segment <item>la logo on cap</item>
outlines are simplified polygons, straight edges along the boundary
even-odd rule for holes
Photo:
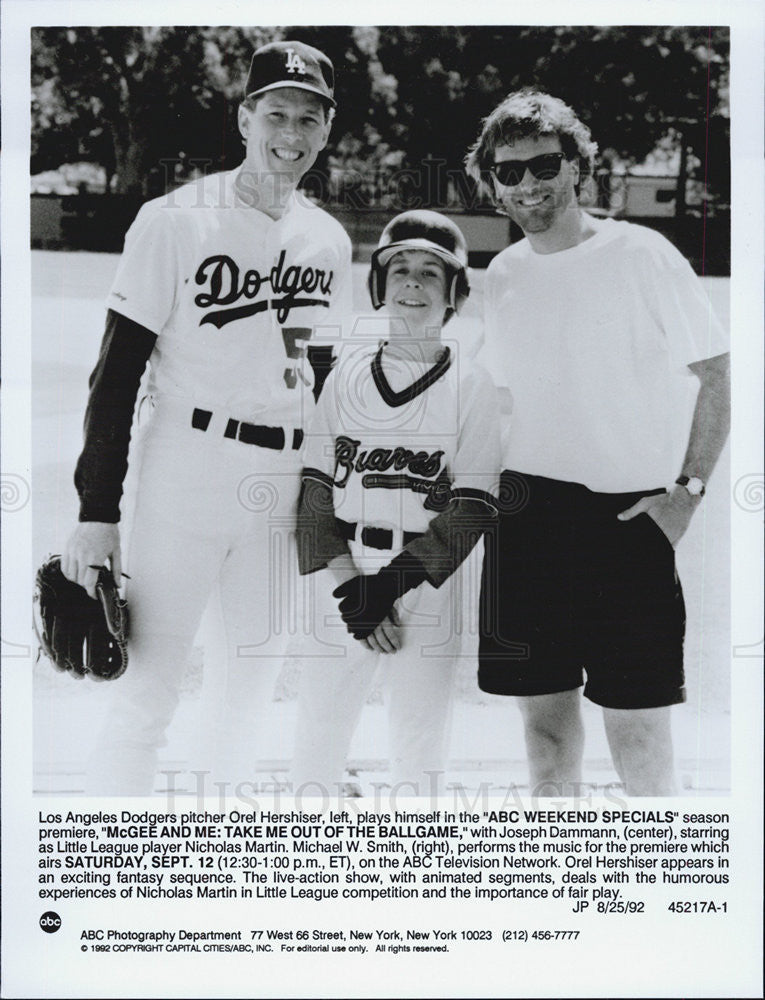
[[[332,63],[324,53],[300,41],[275,41],[259,48],[253,55],[244,91],[245,99],[255,97],[265,92],[281,88],[293,87],[317,94],[332,107],[337,106],[333,96],[334,86],[334,73]]]
[[[288,72],[293,73],[306,74],[306,64],[298,54],[292,48],[288,48],[287,51],[286,68]]]

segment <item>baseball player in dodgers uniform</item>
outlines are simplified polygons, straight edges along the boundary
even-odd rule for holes
[[[173,716],[192,641],[214,585],[219,588],[228,647],[227,720],[222,727],[232,742],[250,725],[256,701],[269,698],[284,647],[285,619],[294,555],[289,546],[299,485],[299,457],[304,428],[314,406],[305,346],[316,326],[333,328],[350,309],[350,241],[341,226],[295,191],[300,180],[327,143],[334,108],[332,64],[320,51],[298,42],[275,42],[254,52],[238,123],[246,149],[244,163],[234,171],[207,177],[144,205],[130,229],[111,294],[105,338],[93,377],[85,424],[85,444],[74,476],[81,502],[80,521],[63,554],[64,574],[92,591],[98,566],[110,559],[117,579],[122,569],[118,523],[133,409],[140,377],[149,359],[151,416],[137,451],[137,497],[125,567],[131,618],[130,666],[115,690],[115,700],[94,753],[89,786],[92,793],[139,794],[151,792],[158,748]]]
[[[292,785],[296,794],[327,794],[337,789],[357,722],[379,665],[387,688],[393,790],[427,795],[441,788],[448,740],[456,657],[459,651],[460,565],[496,515],[499,450],[492,383],[485,371],[473,363],[462,365],[454,346],[442,343],[441,328],[469,294],[466,244],[457,226],[436,212],[414,211],[395,217],[384,230],[371,264],[370,291],[375,309],[384,304],[388,320],[384,343],[345,352],[325,384],[305,447],[302,491],[298,517],[298,550],[302,573],[314,573],[317,635],[326,642],[326,656],[308,660],[302,673]]]

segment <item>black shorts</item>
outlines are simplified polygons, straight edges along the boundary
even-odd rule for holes
[[[486,535],[480,610],[479,687],[486,692],[507,695],[540,695],[572,690],[586,682],[584,695],[601,706],[620,709],[653,708],[685,701],[683,659],[685,608],[671,543],[649,515],[643,514],[623,523],[616,516],[643,496],[665,492],[659,489],[619,494],[595,493],[581,485],[503,471],[499,521],[495,529]]]

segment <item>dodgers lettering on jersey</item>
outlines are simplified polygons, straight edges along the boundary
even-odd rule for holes
[[[312,372],[304,354],[309,339],[319,336],[323,341],[337,337],[351,309],[350,242],[341,225],[299,193],[292,198],[283,216],[278,221],[237,199],[236,172],[208,177],[146,204],[127,235],[125,249],[108,302],[110,307],[159,335],[151,360],[150,392],[161,401],[164,396],[186,399],[195,407],[222,410],[236,419],[304,426],[313,409]]]
[[[236,261],[227,255],[215,255],[204,260],[196,273],[196,283],[210,289],[195,296],[195,302],[199,307],[224,306],[233,308],[212,309],[202,317],[199,324],[211,323],[220,329],[228,323],[264,311],[269,307],[275,309],[277,321],[281,324],[287,323],[291,310],[315,306],[329,308],[335,272],[331,270],[327,273],[319,268],[286,265],[286,251],[282,251],[276,265],[264,276],[256,268],[242,273]],[[265,284],[269,286],[270,299],[263,297]],[[249,300],[247,304],[237,305],[242,299]]]

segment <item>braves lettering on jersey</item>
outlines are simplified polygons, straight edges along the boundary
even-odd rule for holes
[[[264,420],[266,414],[269,423],[294,422],[295,415],[312,412],[312,372],[305,359],[305,345],[310,336],[335,337],[351,309],[350,242],[340,224],[298,192],[277,221],[241,199],[236,186],[238,170],[205,178],[144,205],[129,232],[124,252],[108,302],[110,307],[159,335],[151,361],[150,393],[158,397],[180,397],[208,410],[222,409],[239,420]]]
[[[316,479],[332,489],[335,517],[367,526],[394,528],[409,532],[424,532],[433,517],[445,510],[452,498],[476,499],[494,508],[498,466],[493,387],[486,371],[472,363],[465,372],[447,347],[435,366],[386,356],[383,363],[383,349],[373,352],[368,347],[345,355],[326,383],[305,446],[303,477]]]
[[[314,491],[305,490],[298,520],[299,558],[312,587],[317,648],[309,650],[310,666],[301,677],[292,778],[296,790],[332,789],[341,780],[352,738],[379,665],[389,709],[390,775],[394,788],[405,788],[404,794],[436,794],[443,789],[456,664],[463,648],[462,611],[469,621],[477,599],[475,563],[464,572],[470,550],[479,561],[483,549],[472,547],[496,514],[500,453],[494,388],[487,373],[471,359],[462,364],[454,341],[433,365],[402,359],[403,345],[396,351],[363,347],[345,354],[325,385],[305,447],[303,479]],[[401,647],[388,656],[379,655],[348,636],[331,593],[336,585],[332,570],[322,569],[349,551],[359,573],[373,573],[393,560],[403,547],[424,567],[426,580],[395,602],[396,619],[402,636]],[[326,514],[325,492],[316,482],[331,490],[333,518]],[[341,537],[332,533],[338,521],[354,526]]]
[[[342,478],[334,480],[334,485],[343,488],[352,472],[360,472],[373,469],[385,472],[392,468],[396,470],[406,470],[417,475],[364,475],[361,481],[364,489],[407,489],[428,495],[423,504],[428,509],[443,508],[452,495],[448,479],[444,480],[445,471],[442,467],[443,449],[432,453],[420,451],[415,452],[405,447],[385,448],[378,447],[359,453],[361,442],[341,435],[336,439],[335,455],[337,468],[335,473]],[[433,479],[440,471],[442,475],[437,479]]]

